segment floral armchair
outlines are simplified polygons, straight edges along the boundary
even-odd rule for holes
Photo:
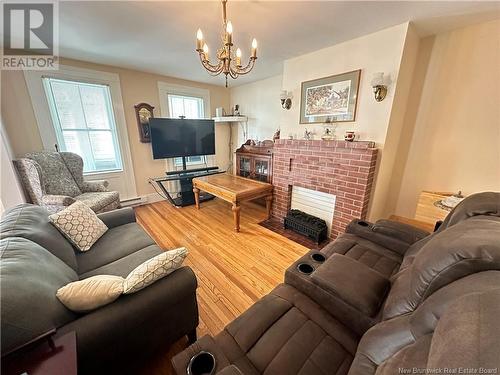
[[[119,192],[107,190],[108,181],[83,181],[83,160],[79,155],[69,152],[43,152],[27,153],[24,158],[13,161],[16,167],[25,190],[32,203],[45,207],[50,212],[58,212],[78,200],[83,202],[97,213],[109,211],[120,207]]]

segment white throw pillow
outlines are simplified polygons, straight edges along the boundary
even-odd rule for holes
[[[186,248],[182,247],[177,249],[171,250],[158,255],[144,262],[133,270],[126,278],[124,282],[124,294],[129,294],[134,293],[142,289],[173,272],[180,267],[188,253]]]
[[[108,275],[98,275],[78,281],[72,282],[59,289],[56,294],[57,298],[69,309],[76,312],[87,312],[110,303],[117,299],[123,293],[124,281],[123,277]]]
[[[82,202],[77,201],[61,211],[49,216],[49,219],[54,226],[71,242],[82,252],[88,251],[91,247],[108,229],[106,225],[99,219],[92,209]]]

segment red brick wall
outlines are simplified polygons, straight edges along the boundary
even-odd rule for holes
[[[290,207],[291,187],[298,186],[335,195],[336,201],[331,234],[331,238],[336,238],[339,234],[344,232],[346,225],[354,218],[365,218],[374,177],[377,153],[373,142],[353,142],[313,140],[309,141],[301,140],[290,140],[280,139],[274,144],[273,173],[274,197],[272,211],[272,216],[282,221]]]

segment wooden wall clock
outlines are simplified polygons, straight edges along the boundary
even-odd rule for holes
[[[151,143],[151,137],[149,121],[150,118],[154,118],[154,112],[153,114],[154,107],[146,103],[141,103],[134,105],[135,109],[140,139],[140,142],[145,143]]]

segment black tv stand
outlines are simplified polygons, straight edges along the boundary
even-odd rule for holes
[[[192,169],[186,169],[185,157],[183,160],[183,170],[165,172],[166,176],[150,179],[156,183],[170,203],[175,206],[182,207],[196,204],[195,201],[192,182],[193,178],[223,173],[223,171],[219,171],[219,167],[208,167]],[[174,198],[164,185],[164,183],[170,181],[178,181],[180,185],[180,189],[179,196]],[[200,202],[203,202],[215,198],[212,194],[204,193],[199,196]]]

